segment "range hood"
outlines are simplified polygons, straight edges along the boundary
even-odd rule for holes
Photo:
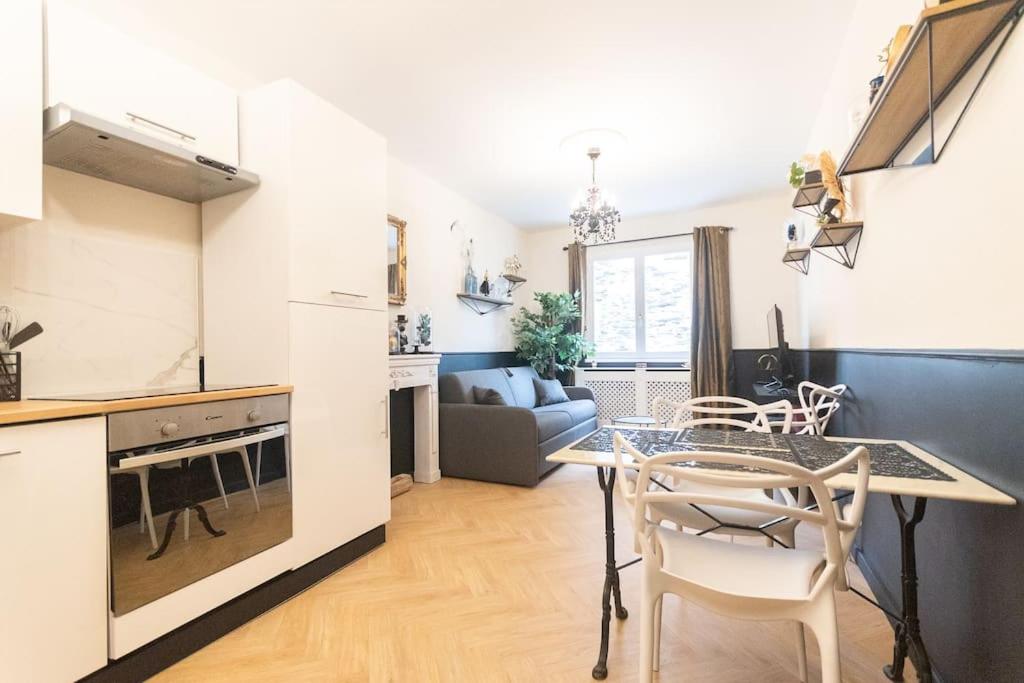
[[[44,110],[43,141],[43,160],[45,164],[190,202],[197,203],[257,186],[259,182],[258,175],[202,156],[140,132],[79,111],[61,103]]]

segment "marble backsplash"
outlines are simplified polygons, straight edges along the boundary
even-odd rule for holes
[[[17,308],[23,325],[38,320],[46,332],[21,347],[23,354],[23,393],[25,397],[197,383],[200,328],[200,296],[201,220],[198,206],[47,166],[44,173],[44,220],[0,228],[0,303]]]

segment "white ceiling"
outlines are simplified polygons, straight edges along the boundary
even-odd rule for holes
[[[561,139],[586,128],[614,128],[628,137],[628,145],[598,162],[598,182],[613,193],[624,217],[688,208],[783,186],[789,162],[800,156],[821,98],[820,85],[832,72],[835,39],[840,39],[853,3],[815,0],[677,0],[607,1],[595,0],[73,0],[121,27],[237,86],[245,87],[284,76],[295,78],[386,136],[392,153],[511,222],[526,228],[565,222],[570,203],[589,177],[589,161],[559,151]]]

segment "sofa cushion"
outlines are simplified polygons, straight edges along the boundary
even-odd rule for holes
[[[563,412],[569,416],[574,426],[582,424],[587,421],[595,418],[597,413],[596,403],[588,399],[579,399],[552,405],[539,407],[534,409],[534,414],[539,414],[551,412]]]
[[[515,403],[509,403],[518,407],[533,408],[538,405],[533,380],[539,378],[537,373],[531,366],[504,368],[509,375],[508,381],[515,399]]]
[[[539,442],[543,442],[573,428],[574,426],[571,416],[566,411],[542,411],[534,410],[537,423]]]
[[[509,406],[517,405],[510,385],[505,370],[499,368],[491,369],[466,371],[441,375],[438,381],[439,401],[443,403],[457,403],[472,404],[476,403],[473,389],[475,387],[495,389]]]
[[[570,400],[560,382],[556,379],[546,380],[537,378],[533,380],[538,406],[547,406],[567,402]]]
[[[501,393],[494,389],[476,386],[473,386],[474,402],[479,405],[507,406],[508,405]]]

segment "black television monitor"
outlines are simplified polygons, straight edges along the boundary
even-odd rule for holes
[[[770,353],[776,358],[777,362],[773,372],[774,378],[784,385],[790,384],[793,378],[788,344],[785,339],[783,320],[781,310],[777,305],[773,305],[769,311],[767,317]]]

